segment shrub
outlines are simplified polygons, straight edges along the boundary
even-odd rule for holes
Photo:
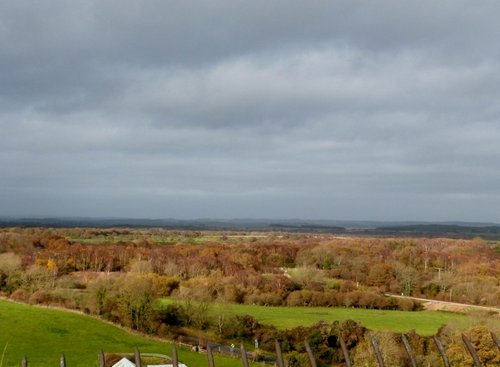
[[[157,312],[156,316],[158,320],[167,325],[172,326],[184,326],[185,317],[182,306],[175,304],[171,304],[163,308]]]
[[[234,285],[235,284],[228,284],[224,286],[223,296],[223,300],[226,302],[233,303],[237,303],[239,304],[244,303],[246,293],[244,289],[242,287]]]
[[[250,294],[245,297],[245,303],[249,304],[253,304],[265,306],[279,306],[283,304],[283,300],[279,294],[274,293],[270,292],[264,293],[254,293]]]
[[[36,290],[29,298],[29,303],[32,304],[49,304],[52,300],[52,295],[48,292],[44,290]]]
[[[399,298],[397,301],[397,303],[398,309],[399,309],[403,311],[413,311],[415,308],[415,303],[410,299]]]
[[[30,295],[26,290],[22,289],[16,289],[9,297],[16,301],[21,302],[28,302]]]
[[[290,306],[306,306],[310,305],[312,298],[312,292],[310,291],[305,290],[301,290],[299,291],[295,291],[290,293],[287,298],[287,305]]]
[[[21,282],[21,277],[20,279],[21,269],[21,259],[18,255],[9,252],[0,254],[0,289],[7,293],[11,293],[21,286]]]
[[[55,278],[51,272],[45,267],[37,265],[33,265],[23,273],[22,280],[23,287],[28,290],[33,292],[42,289],[47,289],[52,287]]]
[[[310,362],[308,357],[306,353],[300,353],[296,351],[291,352],[285,355],[286,363],[289,367],[303,367],[310,366]]]
[[[79,279],[77,277],[70,275],[64,275],[57,280],[56,285],[57,286],[62,288],[77,289],[86,289],[87,285]]]

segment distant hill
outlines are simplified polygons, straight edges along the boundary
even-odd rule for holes
[[[337,226],[331,226],[315,224],[296,224],[272,223],[269,224],[270,228],[277,229],[283,231],[288,231],[311,232],[324,232],[331,233],[329,232],[340,233],[345,233],[347,232],[346,228]]]
[[[94,227],[99,228],[122,227],[153,227],[184,230],[229,231],[266,231],[332,233],[346,235],[385,236],[417,236],[465,238],[482,237],[490,239],[500,239],[500,225],[493,223],[465,222],[414,222],[408,221],[402,222],[330,220],[274,219],[192,219],[188,220],[172,219],[122,218],[80,218],[76,217],[68,218],[18,218],[0,217],[0,227]]]
[[[480,226],[471,226],[447,224],[427,224],[423,225],[415,225],[395,226],[377,227],[373,232],[390,234],[394,233],[399,234],[432,235],[450,235],[470,237],[473,236],[500,237],[500,226],[496,225]]]

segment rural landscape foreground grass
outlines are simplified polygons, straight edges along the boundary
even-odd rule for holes
[[[171,355],[172,344],[152,338],[130,333],[123,329],[89,316],[67,311],[21,304],[0,299],[0,346],[5,349],[2,366],[6,367],[19,365],[22,356],[26,355],[31,365],[43,367],[57,364],[60,353],[64,352],[69,366],[75,367],[98,366],[97,356],[100,351],[119,353],[131,353],[136,347],[145,352]],[[208,311],[214,315],[224,313],[228,315],[247,314],[254,316],[260,323],[272,325],[282,329],[311,325],[319,321],[331,322],[352,319],[373,330],[388,330],[396,332],[407,332],[413,329],[421,335],[434,335],[440,327],[446,324],[452,324],[458,329],[464,329],[472,325],[483,324],[496,329],[500,328],[500,320],[496,318],[488,318],[442,312],[424,311],[414,312],[315,307],[272,307],[226,304],[212,304]],[[206,355],[196,353],[180,348],[179,352],[180,360],[190,366],[206,365]],[[240,366],[240,362],[234,359],[216,356],[216,365],[222,367]],[[163,299],[161,304],[166,305],[176,303],[173,299]]]
[[[171,355],[172,344],[136,334],[132,334],[111,324],[88,316],[66,311],[20,304],[0,299],[0,348],[5,351],[2,367],[19,366],[23,356],[27,356],[30,365],[40,367],[54,366],[58,364],[60,354],[64,352],[69,367],[85,367],[98,366],[98,353],[102,350],[107,353],[132,353],[136,347],[143,352]],[[201,366],[206,365],[207,356],[180,348],[179,353],[179,360],[189,366]],[[216,356],[216,365],[222,367],[232,367],[240,366],[239,361],[229,358]]]

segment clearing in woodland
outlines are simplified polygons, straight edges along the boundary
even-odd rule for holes
[[[350,319],[358,322],[367,328],[374,330],[400,332],[407,332],[414,329],[420,335],[426,336],[435,334],[441,326],[452,323],[459,328],[467,328],[474,324],[491,323],[500,326],[500,319],[496,317],[473,316],[447,312],[425,311],[401,311],[348,308],[324,307],[277,307],[222,303],[208,304],[208,312],[214,316],[223,315],[252,315],[262,324],[273,325],[280,329],[289,329],[300,326],[308,326],[321,321],[330,323],[334,321],[341,321]],[[164,305],[176,302],[175,300],[165,297],[162,301]]]

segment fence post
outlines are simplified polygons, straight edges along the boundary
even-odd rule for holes
[[[207,354],[209,367],[215,367],[215,365],[212,350],[211,346],[207,343]]]
[[[134,355],[135,359],[135,363],[136,367],[142,367],[141,355],[139,350],[137,349],[139,348],[135,348]]]
[[[481,364],[478,356],[476,351],[472,345],[471,341],[470,340],[466,335],[462,333],[462,338],[469,352],[473,359],[475,366],[476,367],[481,367]]]
[[[173,346],[172,351],[172,361],[173,367],[178,367],[178,359],[177,350],[175,346]]]
[[[275,342],[275,346],[277,361],[277,366],[280,367],[285,367],[282,353],[280,344],[277,339]]]
[[[21,366],[24,367],[28,367],[28,361],[26,356],[23,356],[21,363]]]
[[[402,338],[406,351],[411,362],[412,367],[417,367],[417,365],[412,348],[406,335],[404,334],[402,334]]]
[[[385,367],[384,361],[381,354],[378,344],[375,337],[372,334],[370,337],[371,344],[375,353],[379,367]]]
[[[492,340],[493,340],[496,345],[499,350],[500,348],[500,341],[494,332],[490,332]]]
[[[443,360],[444,366],[446,367],[450,367],[450,364],[444,348],[442,344],[440,339],[436,336],[433,336],[433,339]]]
[[[249,367],[247,355],[247,353],[242,343],[241,342],[240,349],[241,354],[242,362],[243,367]]]
[[[66,367],[66,360],[65,355],[63,352],[60,357],[60,367]]]
[[[317,366],[313,353],[309,344],[306,339],[306,341],[304,342],[307,353],[310,361],[311,367],[317,367]]]
[[[105,367],[105,355],[103,351],[101,349],[101,352],[99,354],[99,367]]]
[[[343,338],[339,334],[339,339],[342,352],[346,363],[347,367],[352,367],[352,365],[347,347],[345,342]]]

